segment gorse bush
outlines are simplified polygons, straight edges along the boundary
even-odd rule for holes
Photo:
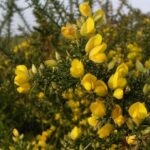
[[[1,132],[0,145],[2,149],[19,150],[28,149],[39,150],[37,149],[48,150],[56,149],[67,150],[95,150],[100,149],[104,150],[127,149],[145,150],[150,148],[150,118],[149,114],[150,108],[150,56],[149,49],[150,27],[150,17],[136,10],[130,11],[128,15],[113,15],[108,17],[108,13],[101,9],[93,10],[89,2],[84,2],[79,5],[79,10],[80,14],[78,18],[75,17],[65,22],[57,23],[62,26],[54,28],[48,32],[48,28],[44,24],[50,26],[50,21],[46,22],[46,18],[43,18],[42,26],[40,26],[26,39],[22,39],[18,45],[12,46],[11,51],[12,59],[2,55],[0,81],[0,104],[1,108],[0,127]],[[41,29],[45,27],[45,31],[44,35]]]

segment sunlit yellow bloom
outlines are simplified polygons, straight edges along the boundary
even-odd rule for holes
[[[66,38],[72,40],[76,39],[77,37],[77,29],[75,25],[73,24],[67,24],[67,25],[62,27],[61,30],[62,35]]]
[[[20,93],[25,93],[29,91],[31,87],[29,83],[24,83],[26,84],[19,85],[21,86],[17,88],[17,91]]]
[[[127,144],[132,145],[136,145],[137,144],[137,140],[136,135],[131,135],[133,136],[127,136],[126,139]]]
[[[93,75],[91,73],[87,73],[83,78],[81,82],[82,86],[88,91],[94,90],[97,78]]]
[[[91,37],[88,41],[86,45],[85,50],[86,52],[90,52],[90,50],[97,46],[101,44],[102,40],[102,36],[100,34],[96,34],[96,35]]]
[[[128,111],[134,122],[138,125],[140,124],[142,120],[146,118],[148,115],[147,109],[146,108],[144,104],[145,103],[137,102],[133,104],[132,104],[129,109]]]
[[[98,121],[96,116],[92,115],[92,116],[88,118],[88,122],[90,126],[91,125],[93,127],[95,127],[97,125]]]
[[[19,132],[15,127],[13,130],[13,134],[16,138],[17,137],[19,136]]]
[[[21,86],[19,85],[24,84],[28,82],[29,80],[29,75],[21,73],[19,74],[17,76],[16,75],[14,80],[16,85]]]
[[[23,73],[24,74],[28,74],[28,70],[26,66],[24,65],[19,65],[16,67],[15,74],[17,75]]]
[[[123,98],[123,93],[124,95],[123,89],[119,88],[118,88],[114,91],[113,96],[114,98],[115,96],[115,98],[120,100],[121,99]]]
[[[117,72],[111,76],[108,81],[108,84],[110,89],[123,88],[126,86],[127,82],[128,81],[124,78],[120,77],[118,72]]]
[[[80,3],[79,9],[82,15],[85,16],[91,16],[92,12],[90,6],[89,7],[89,2],[85,2],[81,4]]]
[[[102,44],[95,47],[90,51],[89,55],[89,59],[94,62],[97,63],[101,63],[107,60],[105,59],[107,58],[105,53],[103,52],[105,51],[107,47],[106,43],[102,43]]]
[[[100,80],[97,80],[96,82],[94,91],[97,95],[102,96],[106,96],[108,92],[108,90],[107,86],[104,81]]]
[[[125,121],[125,119],[122,115],[122,110],[120,106],[119,105],[115,105],[112,111],[112,114],[111,114],[113,121],[114,119],[115,124],[118,124],[116,125],[121,126]]]
[[[113,127],[110,123],[106,123],[105,125],[101,127],[98,131],[98,134],[100,138],[104,138],[108,136],[112,133],[113,129]]]
[[[120,74],[120,76],[124,77],[125,76],[128,74],[128,66],[124,63],[123,63],[118,66],[116,71]]]
[[[79,138],[81,134],[81,129],[76,126],[71,130],[70,134],[70,138],[73,140],[75,140]]]
[[[91,111],[94,116],[99,117],[103,117],[106,113],[106,108],[103,101],[97,100],[95,102],[91,103],[90,108]]]
[[[77,59],[73,59],[73,60],[71,64],[70,72],[71,76],[75,78],[79,78],[83,76],[84,72],[84,66],[82,62]]]
[[[21,93],[25,93],[30,89],[29,78],[30,80],[29,73],[29,72],[26,66],[24,65],[18,65],[16,68],[15,72],[16,76],[15,75],[14,83],[19,86],[17,89],[18,92]]]
[[[95,22],[100,21],[103,19],[104,19],[105,14],[103,10],[99,9],[101,10],[97,10],[94,14],[93,17]]]
[[[95,32],[95,24],[93,18],[89,17],[85,22],[86,23],[83,23],[82,27],[81,25],[80,34],[83,36],[87,36]]]

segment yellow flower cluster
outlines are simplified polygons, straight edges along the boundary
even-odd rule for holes
[[[30,79],[29,72],[26,66],[24,65],[18,65],[16,68],[15,72],[16,76],[15,75],[14,83],[18,86],[19,86],[17,89],[18,92],[21,93],[25,93],[29,91],[30,89],[30,85],[29,81]]]
[[[129,54],[128,52],[127,58],[133,60],[137,60],[135,59],[141,60],[142,58],[142,54],[141,56],[142,49],[139,47],[138,46],[136,43],[131,44],[131,43],[127,45],[128,50],[129,48]]]
[[[80,45],[84,52],[79,55],[68,55],[67,60],[67,64],[69,61],[70,68],[67,68],[70,74],[68,82],[73,82],[71,86],[63,86],[64,82],[60,82],[65,78],[57,78],[60,76],[66,74],[59,74],[59,66],[54,72],[58,75],[52,75],[51,81],[48,81],[48,85],[49,89],[47,90],[47,84],[39,90],[35,97],[45,102],[49,98],[46,93],[50,91],[50,95],[55,89],[55,94],[61,102],[61,107],[52,113],[53,115],[52,120],[60,127],[67,127],[63,136],[65,138],[59,141],[62,142],[67,139],[68,144],[80,141],[81,138],[91,136],[100,138],[100,141],[110,142],[109,140],[117,134],[119,130],[122,130],[121,134],[125,135],[124,141],[129,145],[136,145],[138,140],[138,135],[132,132],[133,128],[135,131],[141,125],[142,121],[148,117],[148,108],[145,100],[145,103],[140,100],[128,97],[128,93],[132,88],[133,83],[129,82],[132,78],[136,79],[137,76],[134,76],[134,73],[138,73],[141,67],[146,73],[150,67],[150,60],[146,60],[144,66],[140,61],[142,57],[141,53],[142,49],[136,43],[130,44],[126,47],[129,51],[126,56],[122,53],[124,48],[117,47],[116,50],[110,50],[106,51],[107,45],[103,39],[101,31],[97,30],[99,23],[106,18],[103,11],[99,10],[93,13],[88,2],[84,2],[78,7],[82,16],[77,20],[77,24],[72,24],[68,23],[60,29],[62,34],[66,39],[71,40],[71,46],[75,44],[79,45],[82,37],[85,45]],[[15,71],[16,77],[15,75],[14,83],[18,86],[17,91],[20,93],[25,93],[29,91],[31,87],[30,83],[30,75],[29,71],[25,65],[18,65]],[[47,148],[47,141],[54,131],[58,132],[53,125],[50,129],[42,132],[33,143],[35,149],[41,148],[43,150]],[[61,65],[58,63],[64,63],[61,61],[57,61],[52,59],[44,61],[44,65],[51,71],[53,71],[55,67]],[[150,83],[143,83],[143,95],[147,96],[150,92]],[[14,128],[13,133],[15,137],[19,137],[19,132]],[[111,149],[116,149],[117,145],[110,143]],[[131,130],[131,134],[125,133],[127,128]],[[46,75],[42,71],[41,70],[39,77]],[[35,73],[39,72],[33,67],[32,69]],[[106,27],[105,32],[111,30]],[[51,107],[54,104],[52,100]],[[48,75],[54,74],[52,72]],[[61,71],[65,70],[64,67]],[[101,70],[97,70],[95,69],[103,69]],[[57,81],[59,82],[57,86]],[[47,81],[45,77],[45,81]]]
[[[102,19],[104,18],[104,12],[101,10],[96,11],[92,16],[92,11],[90,7],[88,2],[86,2],[81,4],[80,3],[79,9],[81,13],[85,18],[85,20],[82,18],[77,21],[77,23],[80,28],[79,30],[78,27],[74,24],[70,24],[68,23],[65,27],[64,25],[61,29],[61,32],[64,37],[68,39],[74,40],[78,38],[79,37],[81,37],[78,35],[85,36],[91,36],[94,32],[95,34],[96,29],[95,28],[95,22],[97,22]]]
[[[104,63],[102,62],[106,61],[106,54],[103,52],[105,51],[107,47],[106,43],[102,43],[102,36],[99,34],[96,35],[91,37],[88,41],[86,45],[85,50],[88,54],[89,52],[89,59],[94,62],[97,63]]]
[[[125,77],[128,73],[128,68],[126,64],[124,63],[123,63],[117,67],[116,71],[109,79],[108,84],[110,89],[113,90],[114,90],[113,96],[117,99],[123,99],[123,94],[124,94],[123,90],[127,84],[127,81]]]
[[[18,50],[24,49],[28,49],[30,46],[29,41],[30,43],[29,39],[28,41],[24,41],[20,44],[15,47],[14,47],[13,51],[14,53],[18,53],[20,51]]]
[[[48,129],[42,132],[42,134],[37,136],[37,141],[33,141],[32,143],[33,147],[33,150],[37,150],[40,149],[45,150],[47,146],[46,142],[47,140],[52,134],[56,129],[56,127],[52,125],[50,125],[52,126]]]

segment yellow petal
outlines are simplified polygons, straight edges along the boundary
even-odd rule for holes
[[[77,59],[74,59],[71,64],[70,72],[71,76],[75,78],[79,78],[83,76],[84,72],[84,67],[82,62]]]
[[[124,88],[127,84],[127,80],[124,78],[119,78],[117,83],[117,87],[120,88]]]
[[[97,78],[93,75],[89,73],[87,73],[83,78],[81,82],[82,86],[88,91],[94,90]]]
[[[90,52],[90,50],[97,46],[101,44],[102,40],[102,36],[99,34],[98,34],[94,36],[89,39],[86,45],[85,50],[86,52]]]
[[[97,125],[98,121],[96,117],[94,116],[92,116],[88,118],[88,122],[90,126],[91,125],[93,127],[95,127]]]
[[[17,91],[20,93],[25,93],[29,91],[31,86],[30,85],[29,83],[26,83],[17,88]]]
[[[118,66],[116,71],[120,73],[118,74],[122,77],[128,74],[128,66],[124,63],[123,63]]]
[[[19,73],[16,77],[15,75],[14,83],[19,86],[29,81],[29,76],[25,75],[27,74]]]
[[[67,24],[67,25],[62,27],[61,30],[62,35],[66,38],[68,39],[73,40],[77,38],[77,30],[75,25],[73,24]]]
[[[81,129],[76,126],[72,129],[72,130],[70,134],[70,138],[73,140],[75,140],[79,138],[81,134]]]
[[[28,74],[28,70],[26,66],[24,65],[19,65],[16,67],[15,74],[17,75],[21,73]]]
[[[141,121],[147,117],[148,115],[147,109],[146,108],[144,104],[140,102],[135,102],[137,103],[132,104],[129,109],[129,112],[130,116],[134,119],[132,120],[138,123],[139,122],[140,124],[140,120]]]
[[[80,34],[83,36],[87,36],[95,32],[95,24],[93,18],[89,17],[86,21],[82,26],[80,30]]]
[[[124,94],[123,90],[121,88],[117,88],[114,92],[113,94],[113,98],[114,96],[115,98],[120,100],[121,99],[123,98],[123,94]]]
[[[80,4],[79,9],[82,15],[86,17],[87,16],[91,16],[92,12],[88,2],[83,2],[85,3]]]
[[[106,96],[108,92],[107,85],[105,84],[106,83],[101,80],[97,80],[96,83],[94,91],[97,95],[102,96]]]
[[[93,17],[95,22],[99,21],[104,18],[105,14],[103,10],[99,9],[101,10],[98,10],[95,12]]]
[[[127,136],[126,139],[127,144],[132,145],[136,145],[137,143],[136,135],[131,135],[133,136]]]
[[[110,123],[106,123],[105,125],[98,130],[98,134],[100,138],[104,138],[108,136],[112,133],[113,129],[113,127]]]
[[[103,117],[106,113],[106,108],[103,102],[104,101],[96,100],[96,102],[91,103],[90,108],[91,111],[94,116],[99,117]]]

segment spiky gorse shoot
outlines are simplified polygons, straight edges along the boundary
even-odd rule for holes
[[[126,53],[122,53],[122,49],[118,48],[115,50],[109,49],[109,43],[106,43],[101,34],[101,30],[105,23],[105,13],[101,10],[97,10],[96,12],[92,12],[88,2],[84,3],[80,4],[79,9],[82,16],[74,24],[68,23],[61,28],[61,33],[68,43],[66,51],[66,56],[61,57],[56,53],[56,59],[47,60],[39,67],[32,67],[32,76],[29,75],[28,70],[23,64],[16,67],[16,71],[15,84],[19,86],[18,91],[20,93],[28,93],[34,100],[38,99],[37,103],[48,111],[47,116],[43,114],[41,119],[37,114],[36,118],[41,120],[45,130],[30,146],[34,148],[41,148],[45,149],[51,147],[55,149],[105,149],[119,149],[132,146],[140,146],[143,144],[139,141],[144,138],[144,131],[150,132],[148,127],[144,125],[144,121],[149,118],[149,108],[146,95],[149,95],[150,88],[150,84],[145,84],[137,97],[136,93],[137,87],[134,80],[143,78],[148,79],[148,74],[150,67],[150,60],[145,60],[145,67],[142,63],[142,49],[135,43],[127,43]],[[46,128],[53,125],[54,130]],[[104,33],[111,29],[106,28]],[[139,32],[137,36],[142,36]],[[48,107],[44,107],[46,103]]]

